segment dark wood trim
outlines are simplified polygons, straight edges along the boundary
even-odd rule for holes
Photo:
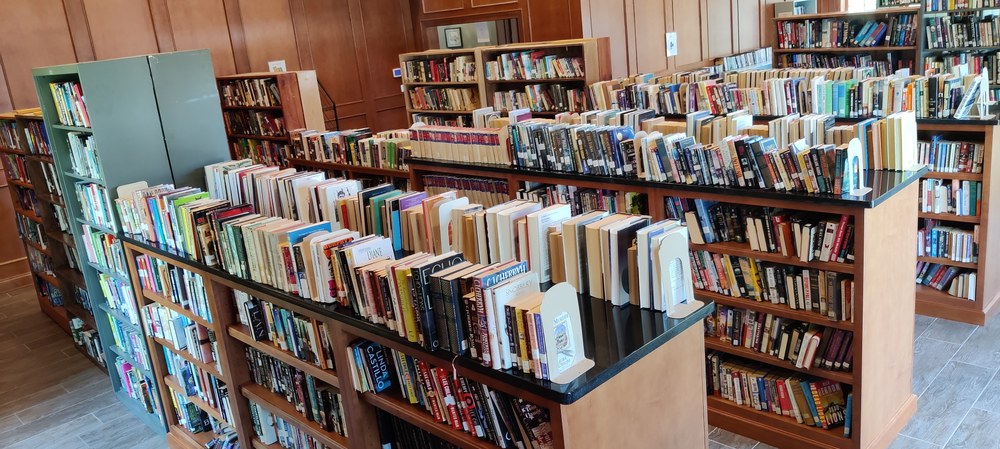
[[[229,29],[229,35],[237,73],[251,72],[249,57],[243,24],[239,4],[239,0],[223,0],[225,9],[226,19]]]
[[[157,43],[160,52],[169,52],[176,51],[176,45],[173,37],[173,33],[167,5],[167,0],[148,0],[150,14]]]
[[[93,61],[96,58],[83,0],[63,0],[63,4],[66,16],[67,23],[76,56],[77,62]]]

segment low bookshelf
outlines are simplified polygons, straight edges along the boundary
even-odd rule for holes
[[[648,195],[649,213],[655,221],[669,216],[663,201],[667,198],[701,199],[733,204],[849,217],[855,227],[854,263],[803,262],[777,254],[752,251],[748,244],[722,243],[692,245],[691,250],[758,258],[771,262],[833,271],[852,278],[854,287],[853,318],[835,322],[816,312],[791,309],[785,305],[733,297],[698,289],[695,296],[718,305],[771,314],[777,317],[853,332],[853,369],[846,371],[799,369],[770,355],[723,342],[715,337],[705,337],[706,349],[768,370],[788,370],[837,382],[853,393],[851,437],[845,437],[841,428],[827,430],[798,423],[793,419],[738,405],[712,393],[708,397],[709,423],[779,447],[853,448],[863,449],[888,447],[916,410],[916,397],[911,392],[913,320],[915,286],[911,281],[916,260],[915,241],[917,207],[913,199],[923,172],[868,171],[868,184],[875,190],[864,197],[838,196],[671,184],[613,177],[605,177],[497,166],[475,165],[420,159],[409,159],[413,187],[419,189],[425,175],[463,176],[507,180],[512,197],[523,183],[559,184],[588,188],[644,193]],[[901,217],[912,217],[901,224]]]
[[[707,426],[705,410],[691,404],[703,403],[704,382],[702,321],[714,308],[710,302],[685,319],[670,319],[662,313],[631,306],[614,307],[602,300],[580,297],[584,327],[584,348],[597,365],[567,385],[558,385],[515,370],[494,370],[467,356],[458,356],[442,350],[428,350],[401,337],[394,331],[372,324],[341,307],[313,302],[204,265],[159,245],[123,237],[128,259],[147,258],[196,274],[203,280],[211,314],[210,322],[183,309],[177,312],[213,330],[218,339],[219,369],[207,366],[228,384],[233,412],[229,423],[239,436],[241,447],[268,448],[255,435],[250,409],[254,406],[290,423],[293,427],[331,448],[381,448],[377,414],[387,414],[461,448],[496,449],[500,447],[436,421],[428,412],[403,400],[397,392],[357,393],[350,350],[357,340],[368,340],[504,393],[549,409],[555,448],[608,447],[622,443],[632,447],[705,447]],[[255,351],[295,368],[336,389],[341,396],[346,437],[323,429],[296,411],[286,398],[254,382],[247,366],[247,355]],[[334,368],[317,366],[267,341],[257,341],[239,320],[238,297],[249,296],[328,329]],[[175,414],[168,410],[169,447],[195,449],[214,436],[210,433],[193,433],[178,424]],[[161,305],[176,310],[178,306],[158,293],[136,288],[136,298],[140,306]],[[153,368],[162,394],[179,387],[173,376],[167,375],[160,351]],[[686,387],[649,389],[647,385],[665,381]],[[193,399],[193,406],[205,409],[211,417],[219,411]],[[133,282],[142,283],[131,263]],[[627,408],[640,412],[626,415],[617,411]],[[150,343],[158,348],[165,346],[155,338]],[[671,413],[671,420],[664,422],[663,413]]]
[[[236,159],[249,158],[255,162],[286,166],[287,162],[282,159],[283,149],[291,145],[290,132],[297,129],[325,129],[323,112],[319,94],[318,80],[315,71],[293,71],[276,73],[264,72],[247,73],[218,77],[217,84],[231,156]]]

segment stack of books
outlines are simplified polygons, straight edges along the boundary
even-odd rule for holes
[[[923,226],[918,230],[918,240],[917,255],[938,258],[943,258],[962,263],[978,263],[979,248],[979,225],[974,225],[971,230],[942,225],[938,220],[924,220]]]

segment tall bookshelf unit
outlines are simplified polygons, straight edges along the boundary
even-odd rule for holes
[[[598,365],[570,384],[558,385],[514,371],[495,371],[468,357],[427,350],[400,337],[395,332],[355,317],[349,310],[312,302],[204,265],[156,245],[124,237],[132,278],[139,285],[134,261],[137,256],[148,256],[203,277],[213,320],[206,321],[153,292],[136,289],[138,305],[156,304],[172,309],[213,330],[218,337],[221,372],[209,367],[228,385],[233,411],[231,426],[238,435],[242,448],[277,449],[278,445],[265,445],[254,435],[249,400],[333,449],[375,449],[381,447],[376,411],[386,412],[460,448],[499,449],[495,445],[438,422],[423,409],[405,402],[398,392],[357,393],[348,349],[358,339],[372,341],[503,392],[548,408],[551,418],[555,448],[608,447],[621,443],[629,447],[691,447],[705,447],[707,426],[704,409],[699,410],[704,388],[702,321],[714,307],[709,303],[685,319],[668,319],[663,313],[629,307],[611,307],[605,301],[581,298],[585,327],[584,340],[588,356],[598,360]],[[325,323],[330,331],[336,370],[321,369],[263,341],[256,341],[238,319],[239,311],[233,298],[237,290],[310,319]],[[255,349],[337,388],[342,396],[348,437],[328,432],[306,419],[284,398],[251,381],[244,350],[248,348]],[[196,449],[215,436],[210,432],[192,433],[179,424],[172,410],[167,408],[168,442],[172,449]],[[174,379],[166,374],[161,351],[154,351],[154,366],[165,402],[170,389],[178,388]],[[664,381],[689,387],[651,390],[647,385]],[[189,400],[212,417],[220,412],[202,401]],[[684,410],[664,419],[673,404]],[[617,412],[627,407],[639,414],[624,414]],[[155,339],[149,343],[155,347],[164,345]]]
[[[280,157],[281,148],[291,146],[290,131],[298,129],[325,129],[324,118],[315,71],[265,72],[240,74],[218,77],[217,83],[231,156],[236,159],[251,158],[256,162],[285,166],[290,165]],[[242,92],[250,95],[226,95],[235,92]]]
[[[833,271],[853,275],[855,289],[853,321],[832,321],[817,313],[790,309],[786,306],[729,297],[698,289],[695,296],[705,301],[767,313],[803,322],[854,331],[853,371],[797,370],[802,373],[841,382],[852,389],[854,396],[852,437],[843,437],[843,429],[826,430],[797,423],[794,419],[739,406],[714,395],[708,397],[709,423],[779,447],[801,447],[866,449],[887,447],[916,410],[916,397],[911,393],[914,285],[911,281],[915,262],[915,224],[900,224],[900,217],[917,217],[917,206],[912,199],[918,190],[919,172],[868,172],[868,184],[876,190],[864,197],[817,195],[660,183],[611,177],[604,177],[495,166],[475,166],[458,163],[412,159],[408,162],[413,176],[412,185],[419,190],[424,175],[453,175],[507,180],[513,196],[520,184],[529,182],[647,193],[653,221],[667,217],[663,199],[670,197],[711,200],[728,203],[851,216],[856,227],[855,264],[805,262],[775,254],[752,251],[748,244],[725,243],[692,245],[690,249],[753,258],[774,263]],[[718,339],[706,337],[705,347],[771,369],[795,370],[794,366],[765,354],[721,343]]]
[[[203,165],[226,159],[225,146],[211,144],[221,138],[223,132],[210,56],[206,50],[200,50],[123,58],[33,69],[33,74],[58,180],[62,188],[69,226],[64,242],[77,248],[77,265],[81,270],[77,285],[88,292],[112,384],[116,395],[129,411],[151,428],[162,433],[164,429],[161,408],[140,323],[129,291],[132,287],[121,254],[121,242],[116,238],[121,225],[114,210],[118,187],[141,181],[154,185],[169,183],[203,185]],[[95,171],[81,169],[71,150],[71,137],[88,140],[96,148],[91,164],[99,168]],[[68,103],[84,103],[91,126],[75,121],[63,121]],[[52,83],[78,83],[81,99],[52,87]],[[98,212],[106,210],[106,219]]]
[[[399,57],[402,73],[402,83],[407,114],[411,124],[420,121],[437,124],[430,120],[441,120],[441,124],[451,124],[458,126],[463,121],[468,121],[471,125],[472,115],[472,110],[417,109],[411,97],[421,89],[431,89],[464,88],[473,89],[479,99],[481,107],[486,105],[485,100],[486,96],[483,83],[482,56],[482,48],[475,49],[431,50],[420,52],[403,53]],[[457,57],[473,58],[475,65],[474,78],[470,80],[455,80],[437,81],[430,75],[422,77],[410,77],[406,68],[408,64],[447,64],[453,61]]]
[[[984,146],[983,173],[927,172],[923,179],[939,179],[948,182],[952,180],[980,182],[982,186],[981,200],[978,214],[971,216],[944,214],[919,213],[920,227],[928,220],[936,220],[945,225],[970,230],[978,225],[978,261],[970,263],[958,262],[946,258],[918,257],[919,261],[972,270],[977,274],[975,301],[950,295],[927,286],[918,285],[916,291],[916,310],[918,314],[981,325],[1000,309],[1000,278],[996,275],[1000,259],[1000,228],[995,224],[1000,222],[1000,206],[993,204],[1000,196],[1000,186],[991,179],[1000,172],[1000,161],[993,154],[1000,146],[1000,126],[994,121],[952,121],[935,123],[918,123],[918,133],[921,140],[929,140],[933,136],[942,136],[947,139],[976,143]]]
[[[807,14],[778,17],[773,18],[777,33],[777,44],[774,49],[774,66],[783,68],[792,67],[817,67],[817,64],[795,64],[792,58],[796,56],[828,57],[851,56],[861,57],[871,56],[873,61],[886,61],[891,54],[899,63],[911,62],[913,68],[910,73],[918,73],[921,68],[921,50],[924,39],[919,5],[901,7],[881,8],[872,11],[856,12],[842,12]],[[847,21],[864,23],[869,20],[884,20],[905,15],[911,15],[914,22],[912,45],[894,46],[852,47],[784,48],[781,45],[782,28],[786,25],[796,25],[821,21],[825,19]],[[894,71],[900,67],[891,67]]]
[[[48,195],[45,181],[37,175],[44,160],[51,164],[51,157],[28,150],[25,134],[25,122],[34,110],[23,110],[0,115],[0,152],[13,207],[18,232],[28,258],[32,281],[37,293],[40,309],[65,331],[70,331],[68,310],[62,305],[67,297],[63,293],[63,282],[55,276],[60,264],[55,261],[64,250],[59,242],[48,235],[55,229],[50,219],[53,197]]]

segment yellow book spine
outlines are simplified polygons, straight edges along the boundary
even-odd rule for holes
[[[409,287],[412,281],[412,271],[408,268],[404,268],[395,271],[398,288],[398,294],[402,310],[400,310],[407,340],[414,343],[418,341],[415,311],[413,305]]]

